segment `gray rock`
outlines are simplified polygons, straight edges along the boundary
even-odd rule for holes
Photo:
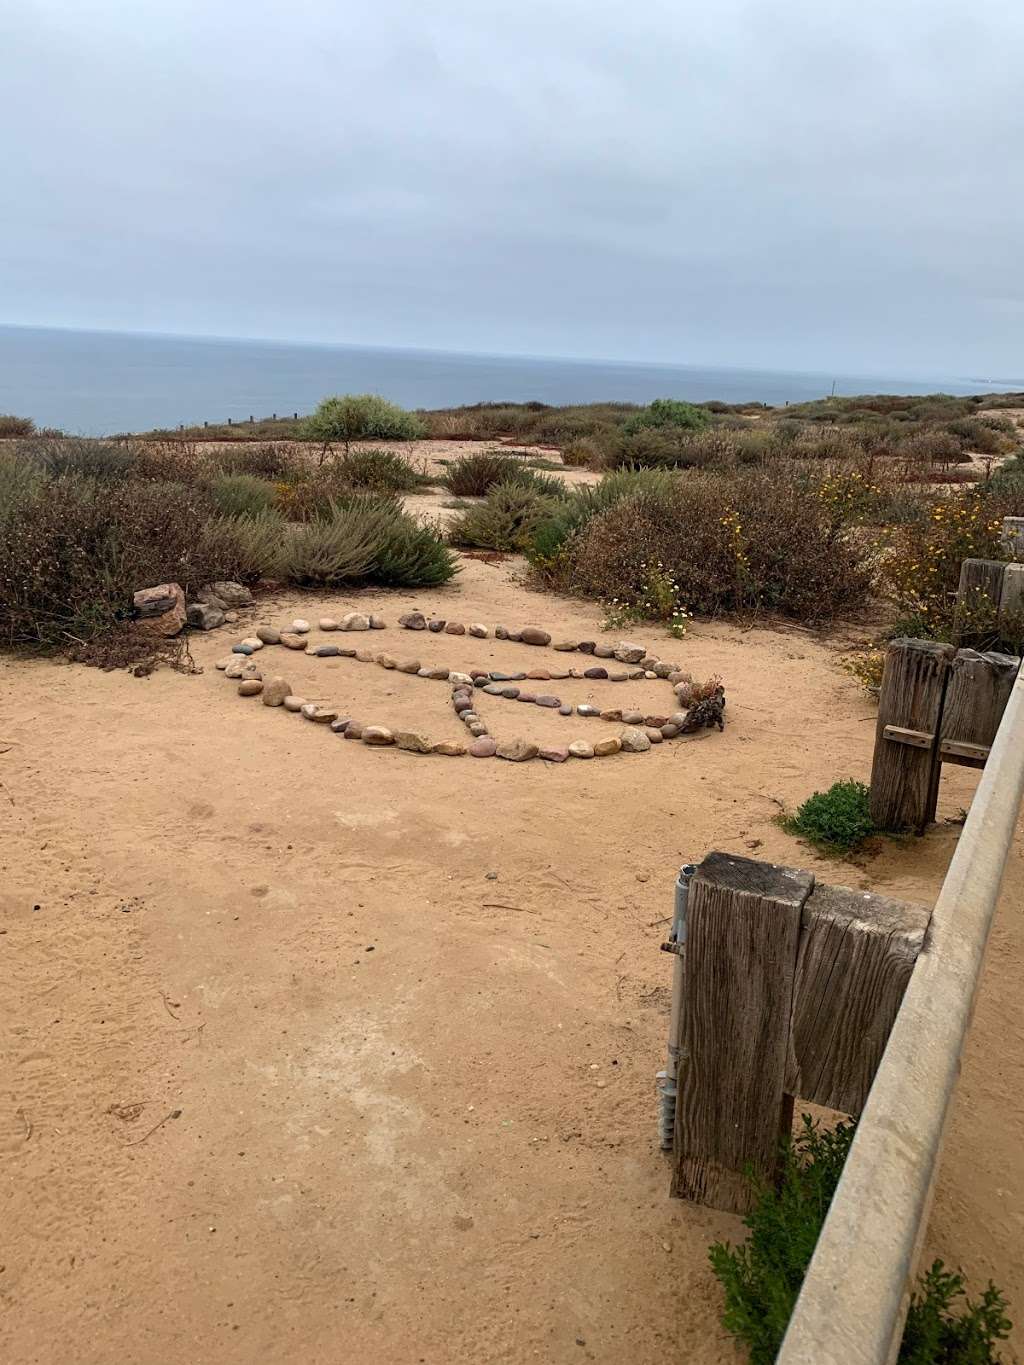
[[[442,619],[432,619],[427,624],[427,629],[433,633],[440,633],[445,629],[446,621]]]
[[[343,732],[344,738],[350,740],[361,740],[364,728],[363,723],[357,720],[351,720]]]
[[[223,610],[208,603],[194,602],[187,607],[187,621],[190,626],[206,631],[218,628],[225,623],[225,616]]]
[[[582,641],[577,644],[577,651],[586,654],[595,654],[596,642],[592,641]]]
[[[471,756],[479,758],[484,758],[494,756],[497,748],[496,742],[489,736],[482,736],[474,740],[469,746],[468,751]]]
[[[459,698],[454,701],[453,705],[457,713],[461,714],[468,711],[472,711],[473,703],[468,699]]]
[[[416,674],[421,666],[419,660],[404,660],[397,663],[397,671],[408,674]]]
[[[240,618],[239,611],[232,609],[225,610],[225,622],[229,624],[236,624]]]
[[[638,726],[644,724],[644,718],[641,712],[634,710],[624,710],[622,713],[622,722],[629,726]]]
[[[307,704],[305,700],[299,696],[295,695],[291,695],[284,698],[283,706],[287,711],[296,713],[301,711],[302,707]]]
[[[595,757],[594,747],[588,742],[581,740],[572,741],[568,746],[568,752],[570,756],[583,759],[591,759]]]
[[[496,671],[492,671],[489,675],[491,681],[498,682],[515,682],[525,680],[526,676],[525,672],[511,673]]]
[[[564,703],[559,706],[559,714],[565,716],[570,716],[573,714],[574,708],[572,704]]]
[[[482,737],[488,735],[488,728],[485,723],[479,720],[467,726],[470,733],[475,737]]]
[[[240,682],[238,688],[238,695],[245,697],[259,695],[263,690],[263,683],[255,679],[248,679]]]
[[[561,707],[561,699],[551,694],[541,694],[536,696],[535,700],[535,704],[542,707],[554,709]]]
[[[313,656],[320,657],[336,657],[340,655],[341,651],[340,646],[333,644],[323,644],[318,646],[310,652]]]
[[[420,670],[421,675],[432,680],[449,681],[449,670],[442,667],[433,667]]]
[[[673,670],[670,664],[663,662],[658,662],[653,666],[653,670],[657,677],[663,679],[667,679]]]
[[[583,674],[584,678],[591,679],[608,679],[608,670],[601,666],[593,666],[584,670]]]
[[[426,629],[427,623],[423,613],[418,611],[415,611],[399,617],[399,625],[405,629],[416,630],[422,630]]]
[[[255,652],[251,646],[243,642],[239,642],[232,646],[232,653],[242,656],[250,656]]]
[[[645,655],[639,662],[641,667],[646,671],[652,671],[659,661],[655,656],[649,655]]]
[[[536,694],[529,691],[522,691],[515,689],[517,693],[516,699],[520,702],[529,704],[536,702]]]
[[[496,625],[494,629],[494,636],[496,639],[505,640],[509,638],[509,633],[507,629],[504,625]]]
[[[370,629],[370,617],[362,613],[355,612],[344,615],[341,620],[340,627],[342,631],[361,631]]]
[[[268,625],[261,625],[256,628],[255,634],[265,645],[278,645],[281,641],[281,633],[276,627]]]
[[[664,738],[660,728],[645,726],[643,730],[651,744],[659,744],[663,742]]]
[[[499,696],[504,695],[505,688],[497,683],[485,683],[482,689],[484,693],[488,695]]]
[[[229,608],[238,608],[251,606],[254,602],[250,590],[243,585],[233,581],[220,581],[208,584],[206,588]]]
[[[286,698],[291,695],[290,684],[281,676],[276,676],[265,683],[262,694],[262,701],[264,705],[273,707],[283,705]]]
[[[630,674],[625,670],[609,670],[608,675],[609,680],[615,682],[620,682],[630,680]]]
[[[383,746],[393,744],[394,736],[391,730],[384,726],[370,725],[362,729],[361,737],[364,743],[373,746]]]
[[[472,623],[468,629],[468,633],[475,638],[488,638],[489,633],[488,629],[485,625],[478,623]]]
[[[646,655],[646,647],[628,642],[619,642],[614,649],[614,657],[620,662],[628,664],[638,664]]]
[[[581,704],[576,707],[576,712],[579,716],[590,717],[598,717],[601,713],[599,708],[589,704]]]
[[[593,653],[595,657],[607,659],[614,657],[614,650],[612,646],[601,643],[595,645]]]
[[[344,717],[340,717],[331,722],[330,728],[334,733],[344,734],[351,722],[350,718]]]
[[[499,695],[506,699],[522,699],[521,693],[519,688],[514,686],[504,686],[499,689]]]
[[[680,732],[679,727],[671,723],[668,723],[659,728],[664,740],[670,740],[678,736]]]
[[[629,726],[621,732],[620,739],[621,747],[624,752],[635,753],[648,752],[651,747],[651,740],[643,729],[633,726]]]

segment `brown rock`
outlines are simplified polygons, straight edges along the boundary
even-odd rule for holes
[[[565,747],[541,747],[538,752],[538,757],[547,761],[558,763],[565,762],[569,757],[569,750]]]
[[[303,706],[307,704],[304,699],[296,695],[291,695],[284,698],[283,704],[285,709],[290,712],[300,712]]]
[[[248,679],[239,683],[238,690],[238,695],[246,697],[259,695],[263,690],[263,683],[255,679]]]
[[[596,647],[596,642],[592,641],[582,641],[577,644],[577,652],[581,652],[587,654],[594,654]]]
[[[154,636],[167,637],[178,634],[186,622],[186,609],[183,589],[176,583],[167,583],[135,592],[133,600],[136,614],[139,618],[139,628]]]
[[[405,629],[416,630],[424,630],[427,624],[426,619],[421,612],[415,611],[399,617],[399,625]]]
[[[444,633],[461,636],[466,634],[466,628],[464,624],[457,622],[447,622],[444,629]]]
[[[496,639],[504,640],[509,638],[509,633],[507,628],[502,625],[496,625],[494,629],[494,635]]]
[[[576,651],[578,647],[578,642],[569,640],[564,640],[553,643],[552,648],[557,651],[566,652]]]
[[[528,626],[519,631],[519,639],[524,643],[536,646],[548,646],[551,642],[551,637],[549,633],[536,627]]]
[[[336,618],[328,617],[321,617],[318,621],[318,627],[321,631],[326,632],[336,631],[340,629],[340,623]]]
[[[614,649],[614,657],[620,662],[628,664],[637,664],[646,656],[646,647],[628,642],[619,642]]]
[[[404,660],[397,663],[396,667],[398,671],[408,674],[417,674],[421,666],[419,660]]]
[[[596,742],[594,746],[594,752],[595,756],[609,756],[618,753],[622,747],[619,737],[609,737]]]
[[[649,726],[645,726],[643,729],[651,744],[658,744],[662,743],[664,738],[660,728]]]
[[[561,699],[551,694],[541,694],[535,697],[535,704],[542,707],[556,709],[561,706]]]
[[[467,747],[459,742],[453,741],[441,741],[431,745],[431,752],[446,756],[464,756],[467,752]]]
[[[632,753],[646,752],[650,750],[651,742],[644,730],[635,726],[629,726],[621,732],[620,741],[622,751]]]
[[[282,706],[287,697],[291,696],[291,691],[289,683],[283,677],[277,676],[265,683],[262,694],[262,701],[265,706]]]
[[[391,730],[384,726],[370,725],[363,728],[360,735],[364,743],[373,746],[382,746],[391,745],[394,741],[394,736]]]
[[[396,669],[398,661],[392,656],[386,653],[382,653],[378,658],[379,665],[386,669]]]
[[[205,590],[213,594],[228,608],[247,607],[253,605],[253,598],[250,590],[243,585],[233,581],[221,581],[208,584]]]
[[[266,645],[275,645],[280,644],[282,636],[280,630],[273,626],[267,625],[261,625],[256,628],[255,635],[259,639]]]
[[[627,711],[625,709],[622,713],[622,719],[623,723],[629,726],[638,726],[644,724],[644,717],[639,711],[631,710]]]
[[[536,669],[527,672],[526,677],[530,680],[550,680],[551,675],[548,671],[541,669]]]
[[[482,736],[475,739],[469,746],[468,751],[471,756],[479,758],[484,758],[494,756],[497,749],[496,741],[491,736]]]
[[[386,622],[383,617],[375,614],[371,614],[370,619],[370,623],[371,629],[378,630],[386,628]]]
[[[581,740],[577,740],[570,743],[568,747],[569,756],[584,759],[592,759],[595,755],[594,747],[589,742]]]
[[[363,733],[364,727],[362,723],[356,720],[350,720],[350,721],[344,732],[344,738],[352,740],[361,740]]]
[[[600,718],[605,721],[614,722],[621,722],[623,718],[623,714],[621,709],[613,709],[609,708],[600,712]]]
[[[431,752],[432,746],[431,741],[425,736],[416,732],[401,730],[394,733],[394,742],[398,748],[410,752],[426,754]]]
[[[609,680],[616,682],[620,682],[629,680],[630,676],[626,670],[609,670],[608,675]]]
[[[308,646],[308,639],[305,635],[292,632],[282,632],[279,642],[287,648],[295,650],[305,650]]]
[[[608,679],[608,670],[602,666],[593,666],[583,670],[583,677],[589,679]]]
[[[538,756],[539,749],[536,744],[520,739],[499,743],[496,750],[496,756],[511,762],[525,762]]]
[[[612,646],[601,643],[595,645],[593,652],[595,657],[607,659],[612,658],[614,654],[614,650]]]
[[[468,633],[475,638],[488,638],[489,633],[488,629],[485,625],[478,623],[474,623],[469,625]]]
[[[362,613],[355,612],[346,614],[341,620],[339,628],[343,631],[361,631],[370,629],[370,618]]]

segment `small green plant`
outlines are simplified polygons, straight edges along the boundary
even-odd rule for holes
[[[877,647],[867,647],[854,652],[842,661],[842,667],[855,678],[868,693],[878,696],[884,671],[885,650]]]
[[[342,444],[347,454],[351,442],[364,439],[412,440],[422,435],[424,428],[419,418],[378,395],[367,394],[335,396],[323,399],[314,412],[302,423],[301,432],[303,438],[321,445],[320,459],[322,463],[333,444]]]
[[[503,452],[488,451],[473,454],[453,460],[447,465],[441,481],[448,490],[458,497],[485,497],[492,487],[507,480],[515,462],[514,458]]]
[[[799,807],[795,814],[782,821],[783,828],[789,833],[803,838],[821,850],[831,853],[846,853],[857,847],[875,832],[869,809],[869,788],[863,783],[851,780],[837,782],[825,792],[816,792]]]
[[[484,503],[472,506],[452,522],[449,532],[450,543],[456,545],[510,552],[522,552],[531,544],[534,533],[543,521],[552,515],[558,504],[554,500],[536,492],[533,487],[516,482],[496,484],[489,492]]]
[[[211,481],[210,492],[216,511],[226,516],[255,516],[273,509],[277,498],[277,490],[272,483],[249,474],[220,474]]]
[[[674,639],[684,639],[692,616],[682,603],[678,585],[660,561],[641,563],[641,583],[636,595],[627,601],[616,597],[605,605],[604,629],[621,629],[631,624],[648,621],[663,622]]]
[[[707,410],[681,400],[667,399],[656,399],[646,408],[628,418],[622,429],[629,435],[646,428],[660,428],[673,427],[695,432],[702,430],[709,425],[711,418]]]
[[[725,1291],[724,1327],[748,1348],[750,1365],[773,1365],[855,1134],[853,1123],[841,1123],[828,1132],[804,1114],[800,1131],[783,1145],[780,1179],[775,1186],[753,1181],[757,1201],[744,1222],[750,1234],[746,1243],[736,1249],[725,1243],[714,1243],[709,1252],[712,1267]],[[898,1365],[1000,1365],[993,1346],[1008,1336],[1011,1327],[1003,1294],[990,1283],[976,1304],[966,1298],[962,1311],[957,1311],[957,1300],[966,1296],[963,1275],[949,1272],[938,1259],[921,1278],[918,1291],[911,1300]]]
[[[384,493],[410,492],[432,481],[417,473],[402,455],[383,449],[367,449],[347,453],[332,469],[339,481],[352,488]]]

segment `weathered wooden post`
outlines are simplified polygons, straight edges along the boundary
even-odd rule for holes
[[[736,1212],[746,1212],[752,1201],[749,1174],[769,1182],[777,1175],[781,1137],[791,1129],[794,1096],[853,1115],[863,1107],[926,931],[930,912],[921,907],[849,889],[818,886],[807,872],[716,852],[708,855],[691,881],[688,904],[682,1028],[674,1152],[673,1195]]]
[[[674,1195],[722,1208],[743,1211],[750,1205],[746,1168],[768,1181],[776,1175],[781,1135],[789,1129],[793,1107],[785,1092],[794,978],[802,908],[814,884],[810,873],[713,852],[699,867],[689,889],[683,1004],[682,1048],[676,1109]]]
[[[1003,642],[1019,650],[1024,642],[1024,563],[1007,563],[1004,570],[999,607],[999,634]]]
[[[940,724],[939,760],[979,768],[983,767],[1003,714],[1020,665],[1019,658],[994,652],[980,653],[970,648],[958,651],[952,663]]]
[[[877,828],[892,831],[912,829],[920,833],[935,817],[939,776],[938,736],[944,696],[954,648],[939,642],[898,638],[889,643],[880,691],[876,737],[870,787],[870,814]]]
[[[963,645],[992,643],[992,638],[996,633],[1005,562],[979,559],[966,559],[962,562],[956,601],[954,632],[957,643]]]

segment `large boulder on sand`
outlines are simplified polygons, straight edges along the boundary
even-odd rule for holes
[[[172,636],[180,632],[186,620],[185,596],[181,587],[174,582],[135,591],[133,599],[136,614],[140,628],[156,636]]]

